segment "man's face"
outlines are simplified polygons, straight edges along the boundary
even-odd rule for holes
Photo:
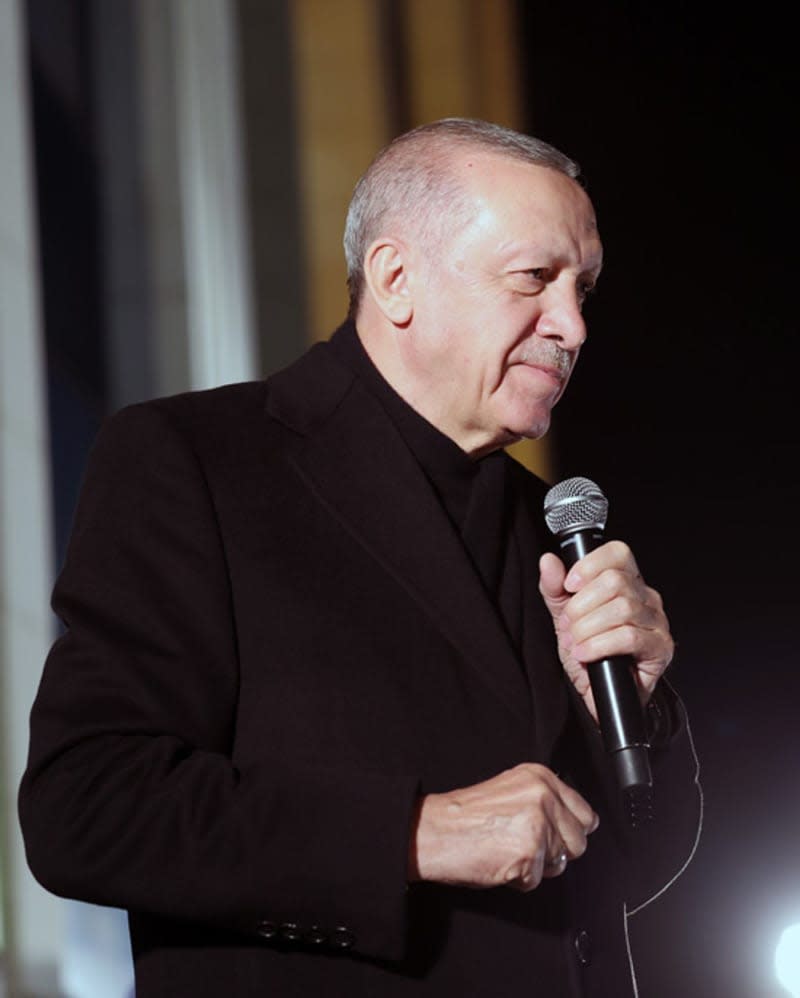
[[[548,430],[551,410],[565,388],[586,333],[581,311],[584,298],[596,281],[602,262],[602,249],[591,204],[585,192],[574,181],[556,171],[484,153],[464,153],[458,167],[475,210],[470,219],[443,237],[434,263],[420,255],[412,286],[414,309],[407,359],[412,367],[416,389],[410,403],[466,451],[477,456],[524,437],[539,437]]]

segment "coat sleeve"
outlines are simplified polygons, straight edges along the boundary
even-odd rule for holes
[[[290,773],[270,762],[268,730],[262,757],[242,768],[235,764],[236,714],[240,692],[236,626],[225,548],[201,461],[167,410],[147,404],[124,410],[105,424],[91,454],[65,562],[54,589],[53,607],[64,626],[47,659],[31,715],[29,762],[19,792],[19,812],[29,865],[42,886],[59,895],[270,938],[278,934],[284,944],[346,947],[384,959],[400,958],[404,947],[407,851],[416,787],[415,778],[399,773],[296,766]]]

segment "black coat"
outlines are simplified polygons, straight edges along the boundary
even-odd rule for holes
[[[290,368],[267,381],[164,399],[128,408],[108,421],[94,446],[53,607],[67,626],[49,656],[33,711],[29,766],[20,791],[20,814],[31,869],[44,886],[58,894],[129,909],[138,998],[464,996],[552,998],[582,994],[608,998],[632,994],[622,913],[672,877],[687,859],[695,837],[698,804],[693,755],[681,720],[668,751],[653,754],[661,810],[657,834],[628,838],[616,821],[597,733],[562,674],[547,613],[537,592],[536,561],[547,540],[541,518],[544,484],[512,462],[519,498],[512,531],[524,564],[522,660],[516,654],[457,536],[421,471],[379,404],[335,357],[329,344],[319,344]],[[586,855],[530,894],[405,884],[408,843],[415,797],[481,781],[524,760],[545,761],[576,784],[602,816]]]

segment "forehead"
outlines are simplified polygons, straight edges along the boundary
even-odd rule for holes
[[[594,209],[588,195],[576,181],[555,169],[483,152],[464,151],[453,165],[470,202],[470,219],[463,234],[491,239],[497,251],[512,250],[519,245],[548,243],[555,250],[560,247],[571,256],[589,257],[598,264],[602,251]]]

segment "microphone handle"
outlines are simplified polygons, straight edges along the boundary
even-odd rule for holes
[[[650,790],[652,781],[644,716],[632,670],[634,662],[630,656],[618,656],[589,663],[588,673],[597,711],[604,746],[611,758],[619,786],[625,792]],[[568,569],[585,555],[605,542],[600,528],[583,528],[559,537],[563,561]]]

